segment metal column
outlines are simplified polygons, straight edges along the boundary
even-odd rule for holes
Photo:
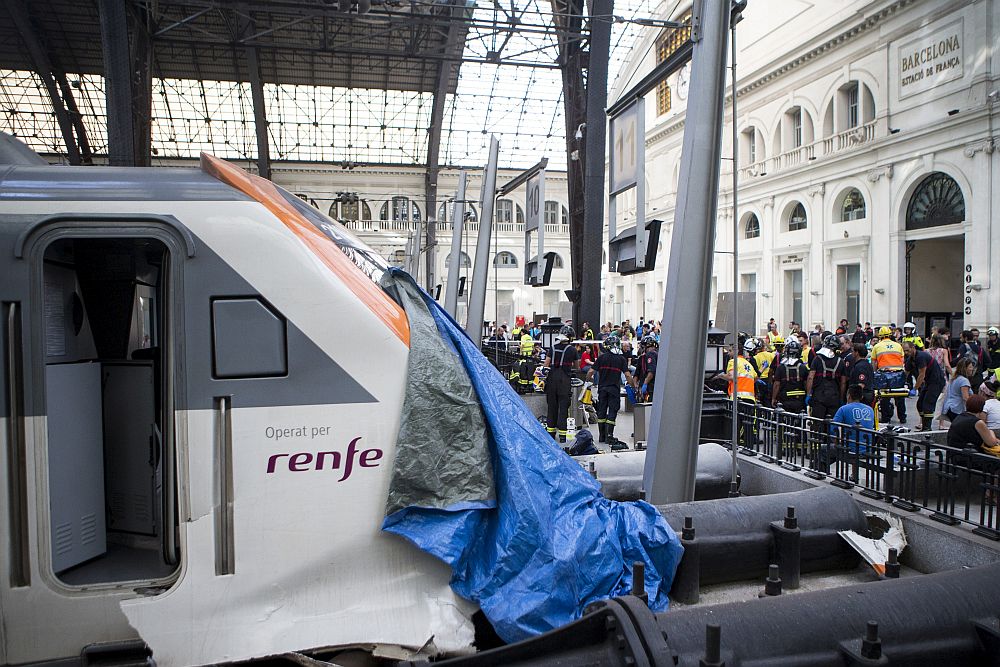
[[[33,26],[27,9],[20,0],[13,0],[7,3],[7,8],[24,43],[35,70],[46,89],[62,135],[70,164],[77,165],[81,163],[80,152],[74,135],[72,119],[65,106],[53,75],[54,69],[47,52]]]
[[[445,309],[452,317],[456,317],[457,309],[462,237],[464,224],[467,174],[464,170],[459,173],[458,190],[454,204],[452,220],[453,227],[451,247],[449,259],[445,301]]]
[[[590,5],[590,48],[587,81],[587,125],[585,134],[586,148],[585,154],[584,223],[581,257],[583,263],[581,274],[580,291],[575,314],[577,327],[585,320],[592,324],[601,322],[601,283],[604,217],[606,138],[606,121],[608,65],[613,6],[613,0],[594,0]]]
[[[490,264],[489,259],[491,235],[496,188],[497,168],[499,143],[495,136],[491,136],[489,156],[482,188],[481,210],[475,260],[473,266],[473,278],[469,296],[468,318],[466,332],[472,340],[479,344],[482,339],[487,281]]]
[[[135,161],[133,116],[132,109],[132,80],[125,0],[98,0],[98,4],[104,65],[107,118],[108,151],[109,165],[114,166],[134,166]]]
[[[690,96],[685,117],[698,120],[685,125],[676,213],[671,243],[661,336],[663,357],[658,364],[644,476],[645,497],[654,504],[693,500],[701,410],[705,355],[699,350],[706,342],[720,172],[727,44],[731,0],[703,0],[696,3],[692,20],[694,45]],[[692,353],[691,344],[697,346],[697,353]]]
[[[574,318],[579,319],[577,312],[584,266],[583,251],[585,205],[584,201],[585,183],[584,163],[586,151],[582,130],[586,122],[586,91],[584,71],[585,55],[581,39],[584,3],[580,0],[550,0],[554,12],[553,23],[560,28],[558,47],[563,96],[567,163],[568,218],[570,237],[570,251],[571,289],[567,295],[572,303],[574,311]]]
[[[264,178],[271,180],[271,167],[269,145],[269,131],[266,116],[266,108],[257,47],[245,47],[246,63],[252,96],[257,148],[257,158],[258,174]]]
[[[245,62],[246,76],[251,88],[257,151],[257,168],[259,176],[271,180],[271,167],[269,141],[269,132],[258,48],[254,46],[244,46],[243,51]],[[254,31],[254,20],[246,4],[240,3],[234,13],[234,19],[238,27],[238,38],[241,42],[251,36]],[[234,67],[237,61],[234,54]]]
[[[440,170],[439,162],[441,137],[443,127],[445,106],[449,84],[455,63],[442,60],[438,67],[428,132],[427,169],[425,175],[425,214],[424,219],[427,223],[426,230],[426,266],[425,287],[428,292],[433,292],[436,280],[436,217],[438,178]],[[446,39],[445,50],[459,40],[461,23],[458,19],[462,16],[465,6],[457,0],[453,0],[450,12],[450,22]]]

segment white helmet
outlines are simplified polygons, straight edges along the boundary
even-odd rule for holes
[[[996,326],[992,326],[987,330],[988,335],[1000,335],[1000,328],[999,330]]]
[[[743,348],[746,353],[751,354],[755,352],[757,348],[757,343],[755,339],[749,336],[744,343]]]
[[[905,333],[907,329],[914,330],[916,329],[916,325],[912,322],[908,322],[904,323],[903,328],[903,329]]]

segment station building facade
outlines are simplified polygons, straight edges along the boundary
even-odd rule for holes
[[[983,327],[1000,323],[1000,268],[992,261],[1000,248],[1000,13],[1000,3],[969,0],[858,0],[834,3],[751,3],[737,29],[737,142],[738,214],[734,225],[732,187],[732,88],[727,94],[714,269],[711,277],[713,318],[719,291],[754,292],[758,328],[773,316],[784,331],[790,321],[833,328],[840,318],[876,324],[912,320],[926,333],[934,326]],[[675,206],[688,80],[689,68],[669,77],[646,102],[646,209],[665,222],[655,271],[627,277],[608,275],[604,284],[607,318],[661,316]],[[647,34],[611,90],[611,102],[670,52],[671,31]],[[663,3],[678,10],[662,18],[683,19],[691,3]],[[627,226],[634,209],[625,204],[617,227]],[[738,246],[738,269],[731,259],[735,232]]]
[[[413,234],[422,234],[429,223],[436,227],[435,270],[429,284],[441,285],[440,300],[443,304],[453,236],[453,203],[458,189],[459,169],[443,169],[438,176],[438,198],[435,212],[426,211],[424,168],[406,166],[359,166],[346,171],[337,165],[283,162],[273,164],[272,180],[339,221],[393,265],[404,266],[407,259],[407,241]],[[566,172],[546,171],[544,249],[557,254],[549,286],[535,288],[524,284],[524,243],[525,191],[523,187],[496,201],[495,207],[484,319],[512,325],[518,315],[531,319],[535,313],[571,317],[571,305],[564,294],[571,286]],[[477,202],[467,206],[460,250],[460,277],[466,278],[466,287],[471,287],[481,209]],[[480,199],[482,169],[467,169],[466,201]],[[422,243],[418,280],[426,286],[426,244]],[[464,324],[468,301],[468,289],[459,298],[457,319]],[[520,171],[499,169],[497,185],[512,180]]]

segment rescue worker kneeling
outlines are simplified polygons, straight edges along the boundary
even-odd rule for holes
[[[565,443],[567,439],[567,418],[572,395],[572,377],[579,364],[579,357],[576,347],[571,342],[575,337],[575,331],[569,326],[563,326],[556,337],[556,341],[546,359],[545,365],[550,368],[545,380],[545,392],[547,400],[547,430],[559,443]]]

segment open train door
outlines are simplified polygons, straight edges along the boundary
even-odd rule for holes
[[[118,601],[169,587],[179,575],[183,551],[178,542],[175,378],[183,353],[177,342],[179,333],[177,278],[193,245],[172,217],[129,208],[132,204],[69,200],[80,191],[77,172],[41,167],[16,167],[5,174],[4,193],[16,212],[0,211],[0,251],[3,255],[4,382],[3,475],[0,492],[9,508],[1,517],[10,567],[0,586],[4,620],[2,662],[15,664],[78,656],[90,646],[113,641],[132,651],[135,634],[118,607]]]
[[[293,196],[230,166],[209,161],[217,176],[246,193],[256,201],[187,207],[179,217],[198,241],[198,254],[186,262],[184,273],[185,362],[183,426],[187,444],[179,465],[189,481],[181,511],[180,544],[186,556],[177,583],[158,595],[124,601],[120,607],[161,666],[218,663],[332,646],[363,645],[402,658],[428,645],[432,652],[464,650],[472,643],[471,605],[450,591],[448,567],[404,541],[381,530],[402,405],[410,334],[405,314],[371,277],[385,267],[381,259],[345,235],[343,228]]]

